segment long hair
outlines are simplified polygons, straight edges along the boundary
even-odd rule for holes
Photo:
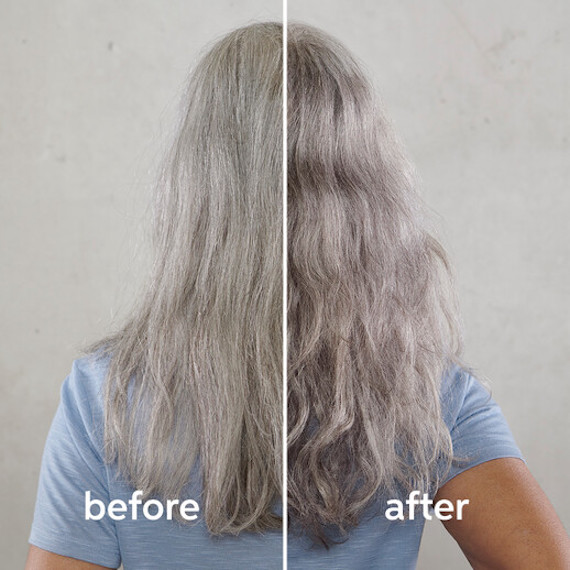
[[[429,232],[411,168],[361,69],[343,46],[321,32],[300,24],[288,25],[288,324],[288,505],[293,522],[325,545],[357,524],[367,506],[382,493],[396,493],[404,489],[429,490],[437,479],[437,466],[448,465],[452,454],[450,435],[442,419],[439,398],[440,381],[447,366],[459,358],[460,338],[449,265],[444,250]]]
[[[281,526],[281,519],[272,512],[282,488],[282,231],[282,27],[277,23],[249,25],[225,35],[198,63],[189,82],[186,113],[157,189],[155,207],[155,261],[146,295],[121,331],[97,344],[109,355],[110,362],[106,387],[105,440],[107,461],[114,461],[130,483],[148,496],[174,498],[182,495],[194,465],[199,465],[202,484],[201,508],[209,531],[214,534],[260,531]]]

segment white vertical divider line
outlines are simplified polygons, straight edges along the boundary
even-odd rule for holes
[[[283,563],[283,570],[287,570],[288,564],[287,558],[288,548],[288,531],[287,478],[288,472],[287,449],[287,435],[288,431],[287,420],[287,358],[288,354],[287,339],[287,307],[288,303],[287,292],[287,283],[288,267],[287,258],[288,252],[287,229],[287,190],[288,186],[287,167],[287,20],[287,0],[283,0],[282,26],[283,32],[283,48],[282,52],[283,86],[282,96],[283,100],[283,107],[282,116],[283,120],[282,129],[283,134],[282,147],[283,152],[282,163],[282,174],[283,186],[282,190],[283,206],[283,240],[282,244],[283,264],[282,282],[283,286],[282,329],[283,388],[282,395],[283,402],[282,413],[282,462],[283,468],[282,499]]]

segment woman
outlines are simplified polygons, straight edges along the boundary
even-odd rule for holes
[[[31,539],[30,568],[76,568],[75,558],[101,567],[150,568],[282,568],[282,538],[280,508],[282,459],[282,33],[279,24],[258,24],[234,31],[214,45],[198,64],[189,82],[186,113],[156,192],[156,258],[146,296],[121,331],[97,344],[91,356],[77,361],[62,388],[62,400],[46,444]],[[168,500],[196,501],[199,511],[189,502],[184,513],[173,505],[171,521],[166,510]],[[151,520],[159,512],[157,504],[145,513],[140,501],[163,499],[164,516]]]
[[[64,385],[61,404],[46,446],[29,557],[29,568],[97,568],[123,565],[127,568],[281,568],[281,319],[281,26],[259,24],[235,31],[217,44],[196,69],[188,95],[189,107],[157,197],[157,259],[148,294],[127,325],[117,334],[99,343],[93,357],[79,361]],[[470,374],[460,368],[457,318],[445,252],[428,233],[410,173],[387,124],[376,108],[370,87],[349,54],[332,39],[305,25],[290,25],[288,47],[288,454],[289,568],[413,568],[429,501],[470,501],[444,522],[475,568],[563,568],[568,562],[568,540],[554,511],[526,469],[498,407]]]

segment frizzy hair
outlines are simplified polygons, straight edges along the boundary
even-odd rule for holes
[[[199,504],[209,531],[214,534],[260,531],[281,527],[281,518],[272,511],[282,491],[282,111],[282,26],[276,23],[252,24],[229,33],[212,47],[194,68],[186,95],[187,108],[155,195],[155,260],[147,293],[122,330],[94,346],[110,356],[105,398],[105,448],[107,461],[115,461],[128,482],[148,495],[171,499],[182,496],[194,466],[199,465],[203,491]]]
[[[288,376],[288,509],[292,524],[326,545],[358,522],[367,507],[380,492],[396,493],[401,489],[427,490],[436,484],[440,465],[448,465],[452,455],[450,436],[440,414],[439,382],[448,364],[459,359],[460,335],[449,265],[444,250],[430,234],[411,169],[359,66],[341,45],[321,32],[300,24],[288,25],[288,261]],[[105,451],[133,486],[161,498],[182,497],[194,465],[199,466],[203,490],[200,502],[208,529],[215,534],[262,531],[282,525],[273,508],[281,492],[282,462],[282,27],[278,24],[254,24],[234,31],[213,46],[195,68],[187,94],[188,107],[156,192],[155,262],[146,294],[121,331],[97,343],[110,357],[105,399]]]
[[[449,265],[444,250],[429,232],[411,168],[360,67],[341,44],[314,28],[294,23],[289,25],[287,53],[288,157],[288,506],[293,525],[310,534],[317,542],[329,544],[346,535],[350,527],[357,525],[367,506],[382,493],[397,493],[403,489],[429,491],[436,484],[440,466],[448,466],[452,455],[450,434],[442,419],[439,398],[440,378],[449,364],[459,360],[461,341]]]

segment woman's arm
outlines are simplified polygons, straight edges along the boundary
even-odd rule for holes
[[[105,363],[91,358],[86,358],[74,362],[71,372],[62,385],[60,402],[46,441],[38,485],[38,494],[29,541],[31,545],[27,569],[75,568],[118,568],[121,563],[120,549],[115,523],[110,517],[104,516],[99,520],[87,521],[85,517],[86,491],[108,502],[110,494],[109,477],[103,456],[103,413],[101,396],[105,375]]]
[[[108,570],[108,567],[98,565],[76,559],[63,556],[44,550],[33,545],[30,545],[28,556],[26,563],[25,570]]]
[[[554,509],[523,461],[513,458],[503,458],[486,462],[462,472],[440,488],[434,500],[448,499],[454,502],[460,499],[469,499],[470,503],[463,510],[463,520],[452,520],[442,522],[458,544],[475,570],[545,570],[570,570],[570,540]]]

